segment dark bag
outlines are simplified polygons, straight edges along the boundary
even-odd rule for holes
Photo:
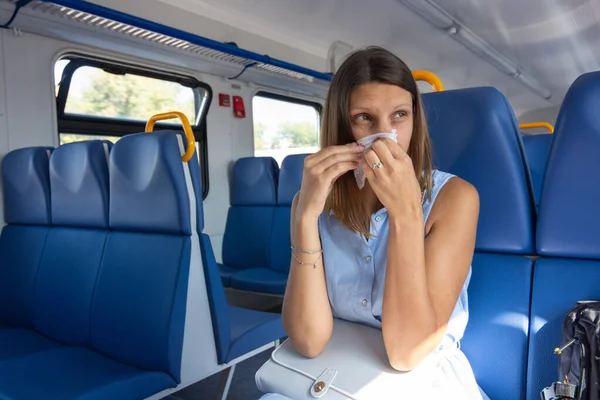
[[[542,391],[542,400],[564,399],[587,400],[600,400],[600,301],[579,301],[568,313],[563,323],[562,336],[562,347],[555,349],[555,353],[559,355],[559,381]]]

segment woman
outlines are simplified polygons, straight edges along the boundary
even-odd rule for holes
[[[468,361],[458,347],[468,320],[467,289],[470,278],[479,209],[479,199],[476,189],[466,181],[432,168],[431,147],[418,88],[410,70],[400,59],[382,48],[372,47],[351,54],[336,73],[330,88],[323,115],[321,151],[306,157],[302,188],[293,201],[291,222],[292,260],[283,306],[283,325],[294,347],[306,357],[316,357],[324,350],[332,333],[334,317],[361,323],[381,329],[390,366],[399,371],[411,371],[433,352],[441,353],[443,376],[461,388],[460,397],[470,399],[488,398],[478,388]],[[391,138],[377,139],[368,150],[356,143],[376,133],[390,133],[397,133],[397,142]],[[352,171],[358,168],[365,174],[367,184],[360,190]],[[270,393],[263,398],[282,398]]]

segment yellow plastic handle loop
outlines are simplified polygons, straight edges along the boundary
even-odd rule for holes
[[[413,76],[416,81],[424,81],[430,84],[435,92],[444,91],[444,87],[440,79],[433,73],[429,71],[423,70],[417,70],[413,72]]]
[[[183,113],[176,111],[172,111],[154,115],[149,119],[146,125],[145,132],[152,132],[155,124],[157,121],[166,120],[177,118],[181,121],[187,140],[187,147],[186,151],[182,157],[182,162],[188,162],[192,157],[194,153],[195,149],[195,138],[191,126],[187,117]]]
[[[524,123],[519,125],[519,128],[522,129],[543,128],[545,128],[552,134],[554,131],[554,127],[550,123],[544,122],[533,122],[529,123]]]

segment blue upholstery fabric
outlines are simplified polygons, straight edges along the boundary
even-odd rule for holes
[[[600,71],[582,75],[572,84],[565,97],[557,119],[556,127],[546,167],[538,215],[537,236],[537,251],[544,256],[554,256],[558,258],[542,258],[535,263],[531,313],[528,383],[528,399],[538,399],[540,390],[558,379],[557,372],[557,360],[552,350],[561,343],[561,331],[566,312],[580,300],[600,299],[600,261],[593,261],[600,258],[600,236],[598,202],[600,190],[595,183],[597,170],[600,165],[598,154],[600,147],[600,118],[597,110],[600,103]]]
[[[47,351],[0,364],[0,398],[10,400],[33,399],[66,400],[142,399],[175,385],[174,380],[165,373],[144,371],[122,364],[87,349],[78,347],[73,347]]]
[[[111,143],[100,141],[85,141],[68,144],[61,146],[54,151],[50,159],[50,171],[52,218],[54,225],[91,228],[108,228],[108,206],[109,202],[108,181],[108,160]]]
[[[199,186],[199,168],[194,170],[180,160],[185,144],[181,134],[167,133],[133,135],[123,138],[115,145],[107,161],[109,147],[98,141],[69,144],[54,151],[48,168],[48,156],[45,152],[46,175],[52,182],[36,192],[30,188],[41,180],[34,173],[22,174],[25,179],[31,178],[32,184],[22,184],[27,190],[12,184],[5,191],[5,196],[42,193],[48,186],[52,193],[44,197],[49,208],[51,197],[53,227],[30,226],[40,219],[36,213],[32,223],[21,217],[4,228],[0,243],[4,263],[0,263],[0,279],[6,278],[7,287],[0,291],[0,316],[3,324],[33,326],[37,331],[7,327],[0,329],[0,397],[14,400],[26,398],[67,399],[145,398],[177,384],[180,380],[187,291],[191,252],[191,231],[202,225],[201,201],[194,199],[194,189]],[[24,157],[17,157],[15,162],[22,164]],[[44,168],[31,168],[26,171],[38,171]]]
[[[231,346],[227,358],[227,362],[232,360],[271,342],[282,338],[286,336],[282,323],[280,314],[263,312],[245,309],[229,306],[229,315],[231,322]]]
[[[542,389],[558,379],[557,358],[553,351],[561,342],[562,324],[568,310],[580,300],[600,299],[600,262],[569,259],[547,259],[541,258],[536,263],[533,284],[530,331],[527,400],[538,400]]]
[[[278,180],[279,168],[275,159],[271,157],[248,157],[238,159],[235,163],[233,168],[232,183],[230,201],[231,206],[272,206],[276,204],[277,192],[276,184]]]
[[[142,369],[164,371],[178,380],[180,370],[184,320],[173,321],[171,317],[174,307],[185,307],[185,295],[183,299],[176,299],[177,294],[187,294],[187,277],[189,272],[190,252],[190,238],[167,235],[120,232],[111,232],[108,237],[96,287],[91,320],[92,334],[91,339],[93,348],[115,359]]]
[[[45,245],[51,219],[50,201],[49,160],[50,149],[36,147],[15,150],[8,153],[2,160],[4,207],[5,221],[9,224],[3,228],[0,238],[0,254],[2,258],[0,265],[0,322],[19,327],[32,327],[31,306],[31,297],[40,261]],[[38,224],[42,226],[31,226]]]
[[[278,192],[277,204],[280,206],[291,206],[295,195],[300,190],[303,176],[304,162],[308,154],[298,154],[296,155],[289,155],[284,158],[279,175]]]
[[[53,349],[60,348],[60,344],[51,340],[28,329],[16,328],[8,328],[6,329],[0,329],[0,363],[12,359],[18,358]]]
[[[231,285],[231,277],[236,274],[231,270],[241,270],[257,268],[269,268],[271,259],[271,243],[274,214],[277,202],[277,181],[279,173],[278,163],[272,157],[250,157],[237,160],[233,169],[231,193],[231,206],[228,213],[223,241],[222,255],[223,267],[219,269],[223,273],[222,278],[223,285]]]
[[[254,268],[241,271],[231,276],[231,288],[260,293],[266,293],[270,294],[283,295],[285,292],[288,274],[275,271],[270,269],[262,268]]]
[[[52,228],[49,233],[37,276],[33,297],[33,313],[34,325],[37,331],[64,344],[83,346],[90,346],[90,310],[99,268],[107,235],[109,197],[108,174],[108,160],[110,145],[100,141],[86,141],[61,146],[52,153],[50,160],[50,177],[52,217],[54,224],[62,227]]]
[[[474,88],[431,93],[423,96],[433,146],[435,167],[463,178],[477,188],[480,198],[480,210],[475,253],[472,265],[472,279],[468,290],[470,318],[461,345],[471,364],[478,383],[491,399],[521,399],[525,397],[527,373],[529,309],[531,289],[532,261],[521,256],[534,253],[533,227],[535,212],[529,172],[526,165],[522,141],[514,114],[505,97],[494,88]]]
[[[216,263],[210,239],[206,234],[201,234],[200,239],[202,261],[206,283],[214,335],[219,365],[220,364],[226,363],[230,345],[230,319],[228,311],[228,307],[222,282]]]
[[[530,290],[532,274],[532,260],[521,256],[497,254],[475,254],[473,262],[473,271],[468,291],[469,299],[469,321],[461,346],[472,366],[478,383],[491,399],[525,399]]]
[[[600,147],[600,119],[597,114],[600,103],[600,71],[582,75],[572,84],[565,97],[557,119],[553,142],[548,159],[539,210],[539,217],[537,229],[537,250],[540,255],[583,258],[600,258],[600,214],[598,210],[598,200],[600,196],[600,186],[594,184],[597,172],[600,167],[600,158],[598,154]]]
[[[183,148],[180,136],[172,131],[150,134],[137,134],[124,137],[113,146],[109,163],[110,183],[110,224],[115,230],[108,235],[96,285],[91,316],[91,340],[93,348],[117,360],[145,370],[163,371],[179,382],[187,292],[187,280],[190,268],[192,219],[195,215],[195,204],[191,204],[192,195],[188,168],[181,160]]]
[[[522,140],[531,176],[531,180],[533,187],[536,206],[539,206],[542,184],[549,152],[553,136],[552,134],[539,134],[535,135],[523,135]]]
[[[181,157],[176,157],[180,152],[177,136],[171,132],[158,132],[151,135],[141,133],[122,137],[113,148],[110,159],[110,227],[114,229],[141,232],[180,234],[191,234],[190,205]]]
[[[256,311],[228,306],[211,245],[210,238],[205,234],[201,234],[201,250],[210,308],[218,359],[219,364],[226,363],[258,348],[285,336],[281,320],[281,315]]]
[[[2,172],[4,203],[4,220],[8,224],[51,225],[49,177],[49,158],[51,149],[43,147],[35,147],[33,148],[24,148],[11,151],[2,159]]]
[[[231,276],[235,273],[239,272],[241,270],[229,267],[228,267],[222,264],[217,264],[219,275],[220,273],[221,280],[224,287],[229,287],[230,285]]]
[[[58,227],[51,229],[40,265],[33,294],[33,315],[34,325],[37,331],[53,339],[65,344],[81,346],[90,346],[90,314],[93,296],[108,231]]]
[[[274,204],[268,207],[254,206],[237,206],[229,208],[226,224],[223,242],[222,256],[224,265],[228,267],[235,268],[239,270],[253,268],[268,268],[270,255],[270,245],[273,216],[275,208]]]
[[[274,211],[272,231],[270,245],[270,262],[269,260],[270,269],[280,273],[285,274],[286,278],[289,271],[291,259],[291,248],[290,229],[291,207],[287,206],[277,206]]]
[[[43,227],[8,225],[3,228],[0,238],[0,254],[2,258],[0,262],[0,321],[7,323],[12,326],[25,327],[32,327],[31,305],[34,286],[42,253],[44,249],[49,230],[49,227]]]
[[[524,158],[520,134],[514,114],[505,97],[496,89],[484,87],[430,93],[423,95],[429,130],[433,145],[435,166],[441,170],[457,175],[474,185],[478,190],[480,198],[480,211],[477,235],[476,250],[480,251],[522,254],[532,254],[534,250],[533,231],[533,199],[529,190],[528,174],[523,160]]]

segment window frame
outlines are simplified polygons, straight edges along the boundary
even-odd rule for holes
[[[95,116],[90,116],[64,113],[72,78],[77,69],[83,67],[99,68],[108,73],[129,74],[173,82],[192,89],[194,94],[196,119],[190,123],[196,142],[196,148],[198,152],[202,185],[202,194],[203,200],[207,198],[210,184],[209,177],[207,130],[207,117],[212,101],[213,95],[212,88],[207,84],[193,77],[155,70],[113,60],[107,60],[76,54],[66,54],[55,61],[53,69],[60,60],[70,59],[70,61],[63,70],[58,85],[58,91],[56,98],[57,132],[59,139],[61,134],[73,134],[122,137],[128,134],[143,132],[147,121],[141,121]],[[181,125],[167,122],[157,122],[154,130],[181,130]],[[206,94],[203,103],[199,92],[202,89]]]
[[[254,93],[253,97],[262,97],[286,102],[291,103],[308,106],[315,108],[319,117],[319,124],[321,120],[323,108],[323,104],[317,102],[281,94],[267,91],[263,90],[260,90]]]

